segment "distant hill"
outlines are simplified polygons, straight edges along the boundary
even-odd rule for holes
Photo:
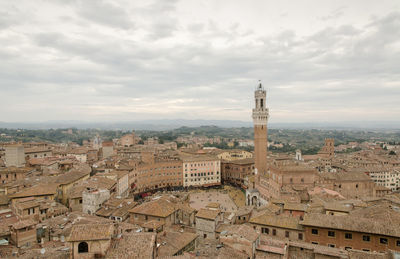
[[[212,126],[216,126],[225,128],[240,127],[252,127],[252,122],[229,120],[192,120],[178,119],[176,120],[148,120],[125,122],[95,122],[73,121],[54,121],[25,123],[21,122],[0,122],[0,128],[43,129],[48,129],[71,128],[86,129],[90,128],[108,130],[133,130],[131,129],[140,130],[169,130],[178,128],[184,126],[189,127]]]
[[[124,122],[96,122],[74,121],[57,121],[35,122],[0,122],[0,128],[23,129],[52,129],[68,128],[87,129],[118,130],[155,130],[159,131],[176,129],[183,126],[190,127],[211,126],[215,126],[223,128],[229,128],[252,127],[252,121],[226,120],[198,120],[176,119],[167,119],[165,120],[148,120]],[[294,123],[269,123],[269,128],[274,129],[327,129],[350,130],[358,130],[362,129],[375,130],[373,129],[380,130],[384,129],[389,130],[400,130],[400,121],[396,122],[365,122],[355,121],[353,122],[316,122]]]

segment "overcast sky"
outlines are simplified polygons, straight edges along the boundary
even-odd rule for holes
[[[373,120],[398,121],[400,117],[400,0],[284,0],[279,1],[257,0],[159,0],[155,1],[121,0],[110,1],[92,0],[0,0],[0,121],[18,122],[56,120],[113,121],[130,121],[148,119],[226,119],[250,121],[255,86],[260,78],[266,89],[271,122],[299,122]]]

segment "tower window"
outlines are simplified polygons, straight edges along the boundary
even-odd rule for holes
[[[260,107],[263,108],[263,103],[264,105],[263,100],[263,99],[260,99]]]

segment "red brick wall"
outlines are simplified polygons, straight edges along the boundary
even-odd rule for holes
[[[351,248],[360,250],[367,249],[371,251],[385,251],[389,249],[400,251],[400,246],[397,246],[396,242],[400,240],[400,238],[396,238],[385,236],[355,232],[339,230],[319,228],[315,227],[311,227],[305,226],[305,232],[306,242],[316,242],[320,245],[324,245],[333,244],[339,248],[351,247]],[[380,243],[380,238],[388,238],[388,244],[386,245]],[[363,241],[363,235],[367,235],[371,237],[369,242]],[[335,237],[328,237],[328,231],[335,231]],[[345,239],[345,233],[352,233],[352,239]],[[311,233],[311,229],[318,229],[318,236]]]

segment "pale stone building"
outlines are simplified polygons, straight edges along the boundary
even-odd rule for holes
[[[201,155],[195,156],[197,155],[186,156],[182,156],[183,164],[183,187],[196,186],[202,186],[206,187],[209,186],[220,185],[221,181],[221,163],[219,159],[213,156]]]
[[[113,155],[114,153],[113,142],[111,141],[103,141],[102,144],[102,155],[103,159],[106,158],[107,158]]]
[[[95,189],[93,190],[87,190],[82,193],[82,210],[84,213],[91,214],[89,215],[94,214],[97,210],[101,208],[102,204],[110,198],[110,191],[106,189]]]
[[[20,145],[11,145],[5,147],[5,163],[7,167],[14,166],[19,167],[23,167],[25,164],[25,157],[24,146]]]
[[[200,209],[195,218],[196,220],[196,233],[200,235],[200,237],[205,238],[203,239],[210,238],[215,238],[215,232],[219,223],[223,222],[223,215],[221,211],[217,209]]]
[[[100,176],[106,177],[112,180],[116,181],[117,185],[116,188],[116,192],[117,196],[126,197],[129,193],[129,172],[127,171],[122,171],[114,170],[112,171],[104,174],[100,174]]]
[[[374,168],[369,168],[364,170],[364,172],[370,176],[371,178],[377,185],[385,187],[390,189],[393,191],[399,190],[400,188],[400,170],[388,167],[372,167]]]

